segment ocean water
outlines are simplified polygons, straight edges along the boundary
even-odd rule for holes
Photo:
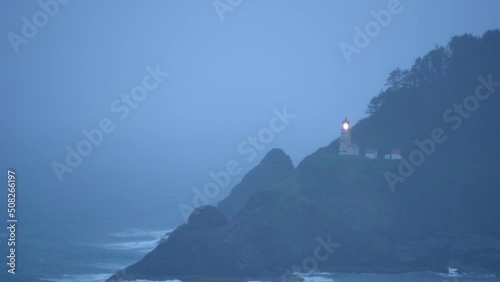
[[[79,240],[75,241],[69,240],[65,242],[55,241],[49,243],[35,240],[24,242],[31,250],[38,250],[38,256],[30,256],[29,259],[23,260],[32,271],[24,269],[17,270],[23,275],[8,276],[0,281],[10,281],[33,282],[41,281],[62,282],[102,282],[118,270],[136,261],[154,248],[157,244],[172,229],[156,230],[144,230],[133,228],[128,228],[118,231],[108,232],[98,240],[92,241]],[[445,282],[500,281],[500,278],[487,275],[467,274],[459,275],[451,268],[449,273],[433,273],[429,272],[386,275],[387,274],[357,274],[335,273],[321,273],[299,274],[308,282],[398,282],[402,281],[415,282]],[[182,282],[177,279],[170,282]],[[137,282],[148,282],[143,279]]]
[[[87,201],[81,196],[76,202],[53,200],[55,201],[44,200],[42,194],[38,197],[25,198],[24,204],[20,210],[19,221],[16,275],[7,274],[5,263],[0,266],[0,282],[102,282],[117,271],[139,260],[156,246],[166,234],[182,223],[182,219],[177,209],[178,200],[174,198],[160,197],[154,193],[143,198],[135,197],[136,202],[128,203],[121,199],[92,198]],[[324,273],[302,274],[306,282],[360,282],[364,281],[379,282],[398,282],[402,281],[415,282],[437,282],[500,281],[500,279],[492,276],[468,274],[459,275],[451,271],[447,274],[431,273],[412,273],[393,275],[367,274]],[[7,253],[5,241],[5,231],[0,230],[0,250],[2,258]],[[122,198],[133,198],[124,194]]]
[[[139,260],[156,246],[159,240],[170,231],[182,223],[182,219],[177,209],[178,200],[159,193],[142,193],[142,197],[121,193],[107,195],[83,187],[78,190],[57,191],[58,193],[43,193],[35,194],[34,189],[19,196],[19,206],[16,251],[16,275],[7,274],[6,259],[7,252],[6,234],[5,230],[0,230],[0,268],[0,282],[39,282],[43,281],[64,282],[103,282],[117,271]],[[89,191],[87,194],[79,193],[85,189]],[[37,187],[34,183],[30,183],[29,187]],[[0,218],[3,223],[6,218]]]
[[[461,275],[450,273],[445,274],[428,272],[423,272],[419,273],[393,274],[356,274],[334,273],[335,274],[326,273],[305,275],[301,276],[308,282],[475,282],[496,281],[500,281],[500,278],[497,278],[491,275],[465,274]]]
[[[52,274],[38,276],[36,281],[69,282],[102,282],[118,270],[136,261],[156,246],[161,239],[167,238],[171,229],[165,230],[141,230],[133,228],[106,234],[102,240],[97,242],[83,242],[64,245],[59,245],[67,252],[65,257],[74,257],[70,260],[64,259],[65,255],[55,256],[52,263],[46,262],[48,271],[50,266],[59,265],[52,270]],[[299,274],[307,282],[397,282],[403,281],[414,282],[477,282],[500,281],[500,279],[491,275],[469,274],[457,274],[455,269],[450,269],[448,273],[434,273],[430,272],[397,274],[357,274],[335,273],[321,273]],[[169,282],[182,282],[179,280],[169,280]],[[149,282],[144,279],[137,282]],[[74,256],[69,255],[68,252],[74,254]]]
[[[117,271],[132,263],[137,261],[154,248],[158,243],[170,230],[140,230],[132,228],[126,230],[108,233],[99,240],[93,242],[89,241],[69,242],[62,244],[56,244],[51,247],[52,253],[47,253],[41,258],[32,262],[37,264],[36,268],[42,271],[35,278],[39,281],[66,282],[100,282],[104,281]]]

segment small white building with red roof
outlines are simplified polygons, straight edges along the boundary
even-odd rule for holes
[[[392,149],[390,153],[385,155],[384,158],[384,159],[389,160],[398,160],[402,159],[401,150],[399,149]]]
[[[378,155],[378,150],[374,148],[369,148],[365,149],[365,157],[371,159],[377,159]]]
[[[348,145],[347,150],[348,153],[346,154],[349,155],[358,156],[359,154],[359,146],[358,148],[357,144],[353,143],[353,144]]]
[[[398,160],[402,158],[401,154],[401,150],[399,149],[392,149],[391,152],[391,159],[396,160]]]

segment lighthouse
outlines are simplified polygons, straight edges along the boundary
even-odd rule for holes
[[[346,117],[345,119],[341,124],[341,134],[340,138],[339,155],[352,155],[356,156],[359,155],[359,147],[355,144],[352,143],[351,136],[351,126],[349,121],[348,121]]]

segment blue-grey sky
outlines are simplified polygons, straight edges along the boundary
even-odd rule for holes
[[[72,1],[60,5],[44,26],[23,43],[12,44],[12,33],[22,37],[24,18],[33,23],[33,16],[43,10],[37,1],[4,1],[0,10],[0,44],[2,68],[0,127],[2,134],[0,153],[1,170],[12,167],[19,171],[25,200],[37,209],[38,195],[46,195],[52,202],[63,201],[75,206],[102,200],[123,201],[134,207],[132,200],[143,197],[156,206],[170,198],[170,206],[192,197],[192,187],[201,187],[210,180],[209,172],[223,169],[228,161],[237,159],[244,172],[255,166],[270,148],[279,147],[289,154],[296,165],[307,155],[338,137],[340,122],[347,116],[353,123],[363,117],[367,102],[382,89],[388,73],[396,67],[408,68],[417,58],[436,46],[446,44],[452,36],[467,33],[482,35],[486,30],[500,27],[500,1],[400,0],[399,10],[359,54],[353,54],[349,64],[338,46],[343,42],[354,45],[355,27],[363,29],[373,18],[372,12],[388,8],[389,0],[365,1],[286,1],[246,0],[224,12],[222,21],[214,6],[214,1]],[[72,173],[64,174],[64,182],[59,182],[51,166],[52,161],[64,162],[66,145],[74,148],[84,137],[80,131],[97,128],[102,118],[109,118],[115,127]],[[157,67],[169,74],[123,121],[110,107],[114,100],[141,84],[148,67]],[[296,116],[251,162],[238,152],[238,145],[268,126],[274,115],[273,110],[284,108]],[[226,6],[240,1],[220,0]],[[232,178],[232,187],[243,173]]]

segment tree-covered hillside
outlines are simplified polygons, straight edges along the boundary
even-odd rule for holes
[[[173,232],[171,237],[137,263],[115,274],[109,281],[125,279],[169,279],[212,278],[217,282],[220,275],[233,281],[245,281],[249,278],[274,281],[292,281],[290,267],[301,265],[321,240],[328,240],[328,254],[324,260],[317,261],[316,270],[339,272],[382,272],[447,271],[447,267],[457,267],[459,271],[500,274],[500,189],[500,112],[500,30],[492,30],[479,37],[468,35],[453,37],[446,47],[438,47],[417,60],[409,70],[396,69],[390,73],[385,88],[368,103],[368,117],[358,122],[352,129],[352,139],[363,149],[369,147],[378,148],[380,157],[394,147],[402,149],[403,160],[368,159],[363,156],[339,156],[339,139],[307,157],[294,169],[287,154],[280,150],[272,150],[257,167],[253,169],[220,205],[222,212],[213,207],[200,208],[190,221]]]

